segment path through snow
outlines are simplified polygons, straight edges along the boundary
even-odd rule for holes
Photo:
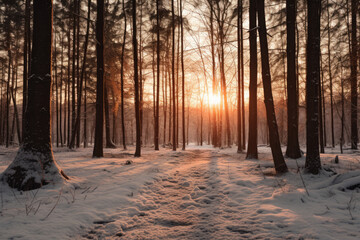
[[[319,175],[303,174],[303,178],[310,195],[306,194],[298,169],[304,167],[306,157],[296,160],[286,159],[290,172],[281,176],[274,176],[268,173],[274,172],[270,149],[265,146],[259,147],[259,160],[245,160],[245,154],[237,154],[235,148],[217,149],[211,147],[188,146],[188,150],[175,152],[168,149],[155,151],[151,148],[144,148],[142,158],[133,158],[133,148],[126,151],[115,149],[105,149],[105,158],[91,158],[92,148],[70,151],[64,148],[55,148],[54,155],[62,169],[71,177],[70,181],[62,184],[48,185],[40,189],[27,192],[20,192],[0,184],[0,239],[36,239],[40,240],[57,239],[173,239],[181,240],[186,239],[295,239],[348,240],[360,239],[360,188],[355,188],[360,180],[360,159],[358,153],[347,150],[346,154],[340,155],[336,149],[327,149],[328,154],[322,154],[321,159],[324,170]],[[17,149],[0,148],[0,173],[4,170],[14,157]],[[340,159],[339,163],[333,162],[337,154]],[[347,186],[355,186],[351,191]],[[132,160],[130,166],[125,163]]]
[[[214,150],[190,150],[185,152],[174,152],[169,160],[173,167],[167,173],[151,182],[147,182],[139,192],[133,196],[133,205],[121,210],[110,218],[96,223],[92,229],[82,236],[83,238],[94,239],[114,238],[129,239],[263,239],[267,238],[276,239],[295,239],[298,234],[286,231],[286,219],[292,215],[285,217],[279,222],[280,218],[269,218],[269,212],[275,215],[281,212],[280,208],[263,209],[260,205],[263,197],[270,197],[274,191],[273,187],[258,189],[253,181],[261,181],[262,176],[250,177],[252,180],[243,179],[235,182],[237,188],[236,192],[241,193],[243,198],[235,200],[231,190],[234,183],[232,176],[240,174],[246,178],[246,169],[242,169],[241,165],[233,168],[229,155],[221,154]],[[260,216],[264,213],[268,217],[266,221]],[[237,163],[241,162],[236,158]]]

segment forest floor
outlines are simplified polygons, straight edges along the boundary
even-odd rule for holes
[[[54,155],[61,168],[70,176],[70,181],[62,184],[44,186],[41,190],[22,192],[10,189],[4,185],[0,185],[0,239],[343,239],[360,239],[360,154],[347,149],[345,154],[341,155],[335,150],[328,148],[321,157],[324,170],[317,176],[302,173],[306,158],[296,160],[286,159],[290,172],[280,176],[274,176],[274,172],[270,149],[265,146],[259,147],[259,160],[245,160],[245,154],[238,154],[235,147],[221,150],[209,147],[189,146],[186,151],[173,151],[166,149],[157,152],[145,147],[141,158],[132,158],[133,150],[105,149],[105,157],[100,159],[91,158],[92,148],[70,151],[65,148],[54,148]],[[16,148],[0,148],[0,173],[4,170],[16,155]],[[335,163],[335,155],[339,155],[339,164]]]

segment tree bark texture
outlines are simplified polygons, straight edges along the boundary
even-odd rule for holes
[[[93,153],[93,157],[103,157],[103,136],[104,114],[104,80],[103,82],[104,76],[104,0],[97,0],[97,9],[96,32],[96,37],[97,67],[97,74],[96,97],[96,115],[95,132],[95,136]]]
[[[250,73],[249,96],[249,133],[247,154],[246,159],[258,159],[257,144],[257,44],[256,37],[257,39],[256,22],[256,1],[250,1],[249,13],[250,15],[250,35],[249,39],[250,49]]]
[[[137,33],[136,6],[136,0],[132,0],[132,6],[133,28],[133,46],[134,68],[134,78],[135,104],[135,108],[136,130],[136,148],[134,156],[136,157],[140,157],[141,155],[141,132],[140,105],[139,87],[138,68],[138,56],[137,37]]]
[[[287,44],[287,104],[287,110],[288,118],[287,122],[288,134],[286,154],[287,157],[295,159],[301,157],[301,153],[299,145],[298,132],[298,95],[296,73],[295,50],[296,45],[295,36],[296,12],[296,0],[287,0],[286,3]]]
[[[1,176],[2,181],[8,182],[9,186],[21,190],[30,190],[38,188],[46,184],[62,181],[63,178],[69,179],[58,166],[53,157],[51,141],[51,111],[50,107],[51,89],[52,31],[52,0],[34,0],[33,7],[34,11],[33,22],[33,44],[32,49],[31,72],[28,84],[28,102],[25,114],[25,129],[23,142],[14,160],[4,172]]]
[[[319,118],[318,120],[319,104],[320,62],[320,20],[321,0],[307,0],[308,14],[308,24],[307,47],[306,58],[307,56],[306,67],[307,71],[306,80],[306,114],[307,112],[306,121],[306,160],[305,167],[311,174],[318,174],[321,167],[319,148]]]
[[[357,50],[358,52],[357,43],[357,24],[358,0],[351,0],[351,17],[352,21],[351,28],[351,57],[350,55],[351,61],[351,116],[351,149],[357,149],[358,139],[357,113],[357,106],[358,106],[357,102],[358,98],[357,79]]]

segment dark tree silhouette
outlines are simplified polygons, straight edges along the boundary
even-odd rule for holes
[[[246,142],[245,137],[246,139],[245,128],[245,86],[244,81],[245,83],[244,76],[244,54],[243,27],[243,0],[241,0],[240,7],[241,7],[240,12],[240,37],[241,47],[240,52],[241,70],[241,79],[242,79],[241,83],[242,107],[241,106],[242,112],[242,149],[245,150],[245,146]]]
[[[183,19],[182,0],[180,0],[180,17],[181,37],[181,61],[182,81],[182,138],[183,142],[182,150],[185,150],[185,81],[184,62],[184,36]]]
[[[111,138],[110,131],[110,119],[109,98],[108,84],[110,84],[106,81],[105,80],[104,89],[104,105],[105,123],[105,147],[108,148],[116,148],[116,147]]]
[[[299,145],[298,134],[298,96],[296,72],[295,49],[296,45],[295,38],[296,12],[296,0],[286,0],[287,36],[287,85],[288,107],[287,105],[288,117],[287,124],[288,128],[288,132],[287,145],[286,156],[290,158],[296,159],[301,157],[301,153]]]
[[[156,43],[157,61],[156,90],[156,104],[155,109],[156,107],[155,114],[155,118],[154,122],[155,126],[154,139],[155,150],[159,150],[159,108],[160,88],[160,50],[161,52],[160,45],[160,17],[159,8],[160,0],[156,0],[156,34],[157,38]]]
[[[7,182],[10,187],[20,190],[30,190],[35,189],[47,184],[61,181],[68,178],[58,166],[53,156],[51,141],[51,123],[50,119],[51,115],[50,103],[52,75],[51,65],[52,53],[52,0],[34,0],[33,5],[33,36],[32,55],[30,77],[28,81],[28,101],[25,113],[25,129],[23,142],[14,160],[4,172],[1,176],[2,181]]]
[[[80,0],[74,0],[73,3],[73,10],[74,12],[72,13],[73,17],[73,27],[72,32],[73,30],[72,47],[72,71],[71,98],[72,100],[71,105],[71,130],[73,133],[75,129],[76,113],[76,37],[78,36],[76,33],[77,25],[77,21],[78,3],[76,3]],[[71,138],[71,134],[69,137],[69,145],[70,147]],[[70,131],[69,134],[71,133]]]
[[[26,0],[25,3],[25,25],[24,30],[25,30],[24,34],[23,59],[24,68],[23,73],[23,104],[22,113],[24,117],[25,115],[25,111],[27,104],[27,92],[28,74],[29,68],[28,70],[29,60],[28,62],[30,54],[29,56],[30,45],[29,47],[30,41],[30,0]],[[23,116],[22,123],[22,133],[24,133],[25,129],[25,119]]]
[[[358,106],[357,102],[358,98],[357,87],[357,53],[358,49],[357,44],[357,24],[358,0],[351,0],[351,17],[352,21],[351,28],[351,51],[350,55],[351,61],[351,149],[357,149],[358,139],[357,114],[357,106]]]
[[[123,149],[125,150],[127,149],[126,144],[126,133],[125,128],[124,109],[124,60],[126,40],[127,26],[127,21],[125,5],[125,0],[123,0],[122,5],[123,5],[124,23],[124,31],[122,47],[121,56],[121,67],[120,74],[121,98],[121,123],[122,135]]]
[[[321,167],[319,148],[319,118],[318,120],[319,105],[320,97],[319,99],[320,59],[320,22],[321,0],[307,0],[308,14],[308,27],[306,60],[306,67],[307,71],[306,80],[306,114],[307,112],[306,121],[306,162],[305,166],[308,171],[313,174],[318,174]]]
[[[211,46],[212,66],[212,85],[213,95],[215,96],[217,92],[216,77],[216,72],[215,53],[215,48],[214,31],[214,27],[213,23],[214,19],[213,6],[213,1],[211,0],[207,0],[210,8],[210,36]],[[212,109],[212,140],[214,147],[218,147],[221,142],[218,135],[217,113],[217,110],[215,104]]]
[[[136,0],[132,0],[132,7],[133,29],[133,46],[134,68],[134,80],[135,102],[135,108],[136,130],[136,148],[134,156],[136,157],[140,157],[141,155],[141,134],[140,103],[139,89],[138,68],[138,58],[137,37],[137,32],[136,5]]]
[[[93,157],[103,157],[103,136],[104,114],[104,80],[103,82],[104,76],[104,0],[97,0],[97,9],[96,32],[96,41],[97,63],[97,74],[96,97],[96,118],[94,148],[93,153]]]
[[[175,91],[176,93],[175,84],[175,15],[174,4],[174,0],[171,1],[172,21],[172,105],[173,109],[172,114],[172,138],[172,150],[175,151],[176,151],[176,125],[176,100]]]
[[[330,108],[331,128],[331,132],[332,146],[334,149],[335,145],[334,127],[333,100],[333,82],[332,75],[331,56],[331,42],[330,31],[331,33],[330,19],[329,0],[327,0],[327,34],[328,40],[327,44],[328,56],[328,70],[329,78],[330,98]]]
[[[242,96],[243,92],[242,91],[244,78],[243,71],[243,41],[242,36],[243,32],[242,27],[242,14],[243,9],[242,0],[238,0],[237,13],[237,45],[238,49],[237,58],[238,62],[237,69],[238,83],[237,110],[237,123],[238,137],[237,135],[238,141],[238,148],[236,152],[241,153],[243,149],[242,136],[242,129],[243,131],[242,125],[244,124],[242,121],[242,113],[243,115],[242,107],[243,109],[242,100]]]
[[[256,37],[257,39],[256,20],[256,1],[250,1],[249,13],[250,15],[250,35],[249,39],[250,49],[250,75],[249,98],[249,133],[247,154],[246,158],[251,159],[253,158],[256,159],[258,158],[257,145],[257,42]]]

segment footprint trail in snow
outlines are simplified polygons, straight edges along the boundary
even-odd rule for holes
[[[262,239],[271,235],[269,231],[264,231],[264,229],[281,231],[270,239],[283,239],[278,235],[285,235],[291,240],[291,235],[281,233],[286,224],[275,224],[273,220],[264,223],[262,219],[256,218],[265,211],[253,206],[258,204],[253,199],[264,197],[264,192],[256,193],[256,189],[252,190],[251,185],[248,181],[237,181],[236,186],[243,189],[244,201],[235,201],[228,197],[232,194],[230,185],[231,175],[243,170],[239,167],[230,170],[229,163],[223,156],[215,151],[205,150],[190,150],[185,153],[181,152],[174,152],[168,163],[173,165],[172,171],[155,178],[153,182],[148,182],[138,192],[133,194],[133,206],[121,210],[109,219],[103,221],[95,222],[94,227],[81,237],[85,239]],[[269,197],[274,189],[269,188]],[[185,157],[179,157],[184,154],[188,155]],[[245,201],[249,195],[254,195],[249,198]]]

